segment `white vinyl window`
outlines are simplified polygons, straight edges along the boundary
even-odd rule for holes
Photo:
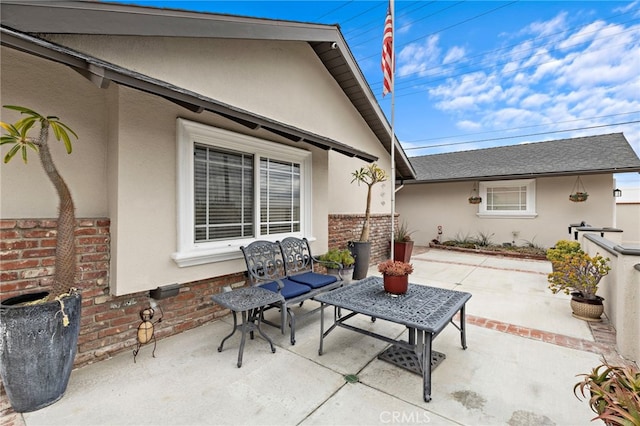
[[[480,182],[479,189],[479,193],[482,198],[478,215],[482,217],[505,217],[528,218],[536,217],[535,196],[535,179],[529,179],[527,180],[516,180],[498,181]]]
[[[242,257],[239,247],[257,239],[277,240],[289,236],[309,236],[311,227],[311,154],[307,151],[185,120],[178,119],[178,249],[173,258],[179,266],[189,266]]]

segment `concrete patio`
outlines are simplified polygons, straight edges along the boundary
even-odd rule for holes
[[[467,350],[461,349],[458,331],[449,325],[434,341],[434,349],[446,354],[446,358],[432,373],[432,402],[423,402],[421,377],[376,358],[388,344],[344,329],[337,329],[325,339],[323,356],[318,356],[319,317],[299,323],[295,347],[273,327],[263,326],[278,346],[275,355],[260,337],[246,343],[242,368],[237,368],[238,334],[226,342],[224,352],[216,352],[221,339],[230,332],[232,321],[230,317],[158,342],[155,359],[151,356],[152,346],[143,346],[134,364],[131,352],[74,371],[66,394],[59,402],[38,411],[21,415],[26,425],[360,425],[384,424],[545,425],[587,425],[594,416],[587,404],[572,395],[577,374],[591,371],[603,355],[615,362],[614,337],[605,323],[594,327],[571,316],[567,295],[553,295],[547,288],[546,274],[551,270],[549,262],[430,250],[425,250],[411,258],[415,269],[410,282],[465,291],[474,295],[467,305]],[[396,338],[405,332],[402,326],[363,317],[355,319],[362,326]],[[346,382],[344,375],[358,375],[357,383]],[[370,275],[379,274],[372,267]]]

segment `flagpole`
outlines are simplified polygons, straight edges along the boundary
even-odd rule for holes
[[[391,57],[391,124],[391,140],[390,144],[391,148],[391,246],[390,255],[391,259],[394,259],[395,220],[395,183],[396,179],[395,172],[395,141],[394,130],[395,108],[395,89],[394,91],[395,82],[395,21],[394,0],[390,0],[389,8],[390,8],[392,30]]]

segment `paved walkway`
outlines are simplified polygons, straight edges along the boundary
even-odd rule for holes
[[[142,347],[134,365],[131,352],[74,371],[65,398],[39,411],[6,417],[5,423],[19,425],[365,425],[377,424],[550,425],[587,425],[594,416],[587,404],[572,395],[577,374],[589,372],[604,357],[614,363],[620,360],[613,346],[616,334],[606,321],[595,325],[571,317],[568,296],[551,294],[546,285],[549,262],[457,253],[433,250],[417,250],[412,259],[415,270],[410,279],[414,283],[467,291],[474,295],[467,305],[467,351],[460,348],[458,330],[448,326],[434,342],[434,348],[448,356],[433,372],[432,402],[423,402],[420,377],[376,358],[386,343],[339,328],[325,339],[325,354],[318,356],[319,321],[315,319],[300,323],[295,347],[272,327],[265,328],[278,347],[274,355],[262,338],[247,342],[242,369],[236,367],[238,341],[235,337],[226,342],[223,353],[216,350],[221,339],[230,332],[230,317],[157,342],[156,358],[151,358],[151,347]],[[403,326],[356,317],[358,325],[395,337],[404,334]],[[344,379],[350,374],[358,377],[356,384]],[[373,267],[369,275],[378,274]]]

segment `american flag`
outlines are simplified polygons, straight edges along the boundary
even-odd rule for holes
[[[393,57],[392,59],[393,51],[393,28],[392,21],[391,0],[387,12],[384,29],[381,64],[383,73],[383,97],[392,91],[392,86],[393,72],[392,67]]]

